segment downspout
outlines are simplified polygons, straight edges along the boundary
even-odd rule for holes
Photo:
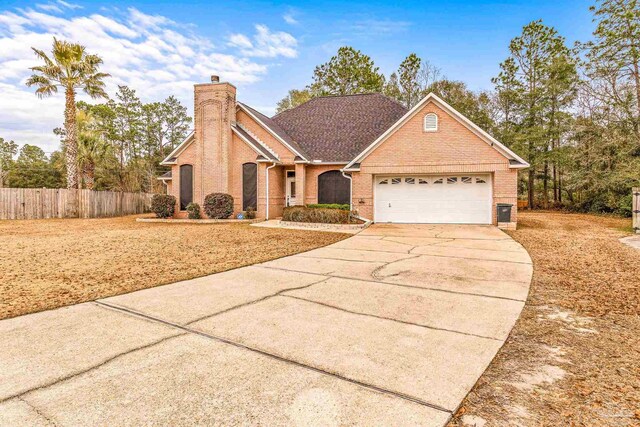
[[[352,177],[349,175],[345,174],[344,169],[340,169],[340,171],[343,177],[349,179],[350,183],[350,211],[353,211],[353,196],[352,192],[353,188],[353,184]]]
[[[350,180],[350,211],[353,212],[353,183],[352,176],[350,175],[345,174],[344,169],[340,169],[341,175]],[[363,221],[370,224],[371,220],[362,217],[358,215],[354,215],[354,217]]]
[[[267,167],[265,171],[266,175],[265,179],[266,185],[266,200],[265,219],[269,221],[269,170],[276,166],[278,164],[274,162],[271,166]]]

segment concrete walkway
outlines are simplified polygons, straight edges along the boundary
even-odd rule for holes
[[[630,236],[619,239],[621,242],[636,249],[640,249],[640,235],[632,235],[634,236]]]
[[[374,225],[353,237],[327,247],[254,266],[84,304],[0,321],[0,425],[284,425],[444,425],[501,347],[525,303],[532,274],[531,260],[525,250],[496,227],[484,226]]]

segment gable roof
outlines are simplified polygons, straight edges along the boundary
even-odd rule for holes
[[[235,125],[232,125],[232,130],[235,134],[252,148],[257,153],[259,158],[264,158],[264,160],[268,160],[276,162],[279,161],[277,155],[268,149],[265,144],[261,142],[251,134],[243,127],[239,124]]]
[[[195,139],[194,136],[194,131],[191,131],[179,145],[159,164],[162,165],[171,165],[176,164],[177,158]]]
[[[310,161],[319,160],[323,162],[341,162],[346,163],[350,161],[404,115],[408,110],[398,102],[379,93],[366,94],[317,97],[305,103],[274,116],[272,120],[279,126],[308,153]]]
[[[236,104],[261,125],[277,139],[293,152],[295,155],[299,156],[305,160],[310,160],[304,150],[280,125],[270,118],[256,110],[243,103],[239,102]]]
[[[394,133],[405,123],[414,116],[429,102],[433,102],[448,113],[455,119],[462,124],[509,160],[510,168],[525,168],[531,166],[526,161],[483,130],[432,92],[431,92],[389,128],[372,143],[353,158],[344,169],[355,169],[359,168],[359,164],[378,146]]]

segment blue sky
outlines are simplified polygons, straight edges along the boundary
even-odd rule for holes
[[[464,81],[473,90],[492,88],[490,78],[497,74],[499,63],[508,55],[508,42],[520,33],[522,26],[537,18],[554,27],[570,42],[589,39],[593,26],[588,8],[594,1],[571,0],[501,1],[462,1],[378,2],[374,1],[324,2],[199,1],[195,2],[159,1],[120,1],[116,2],[44,0],[30,2],[6,0],[0,6],[0,136],[22,143],[34,143],[49,151],[57,150],[58,142],[50,130],[62,123],[63,96],[41,101],[23,84],[29,73],[28,67],[36,64],[29,47],[49,48],[53,35],[85,44],[89,51],[100,54],[105,60],[104,70],[112,74],[107,90],[113,95],[117,84],[126,84],[135,89],[144,101],[161,100],[173,94],[192,110],[192,84],[206,81],[214,73],[238,86],[238,98],[269,114],[273,113],[276,103],[291,88],[301,88],[310,82],[314,66],[326,61],[340,46],[351,45],[371,56],[385,74],[391,73],[407,54],[413,52],[437,66],[447,78]]]

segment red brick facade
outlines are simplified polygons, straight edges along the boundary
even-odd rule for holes
[[[180,165],[193,164],[193,200],[202,205],[205,196],[212,192],[224,192],[233,195],[235,214],[242,210],[243,163],[257,163],[257,215],[262,218],[267,215],[271,218],[280,217],[286,202],[286,170],[295,171],[296,204],[317,203],[318,177],[323,172],[343,169],[346,164],[316,164],[301,161],[273,132],[236,103],[236,88],[228,83],[195,84],[194,106],[195,126],[193,142],[180,152],[172,168],[172,178],[167,187],[169,193],[180,197]],[[517,169],[511,168],[507,158],[448,112],[433,102],[427,102],[417,113],[360,161],[360,170],[352,173],[352,206],[363,217],[374,220],[374,176],[382,174],[420,174],[483,173],[491,174],[493,195],[493,222],[496,222],[496,203],[513,203],[511,222],[515,223],[517,216]],[[256,149],[233,133],[232,125],[239,125],[258,142],[269,149],[279,160],[270,162],[260,157]],[[423,128],[424,115],[430,112],[438,115],[438,131],[426,133]],[[265,194],[268,180],[269,197]],[[185,216],[183,211],[176,216]]]
[[[517,169],[509,169],[509,160],[440,107],[430,102],[380,145],[360,163],[360,172],[353,174],[353,204],[362,216],[374,220],[373,197],[373,176],[379,174],[420,174],[479,173],[484,172],[492,174],[493,190],[493,222],[496,223],[496,203],[509,203],[514,205],[512,209],[512,223],[517,221]],[[435,113],[438,117],[438,130],[434,132],[424,132],[423,120],[426,113]]]

